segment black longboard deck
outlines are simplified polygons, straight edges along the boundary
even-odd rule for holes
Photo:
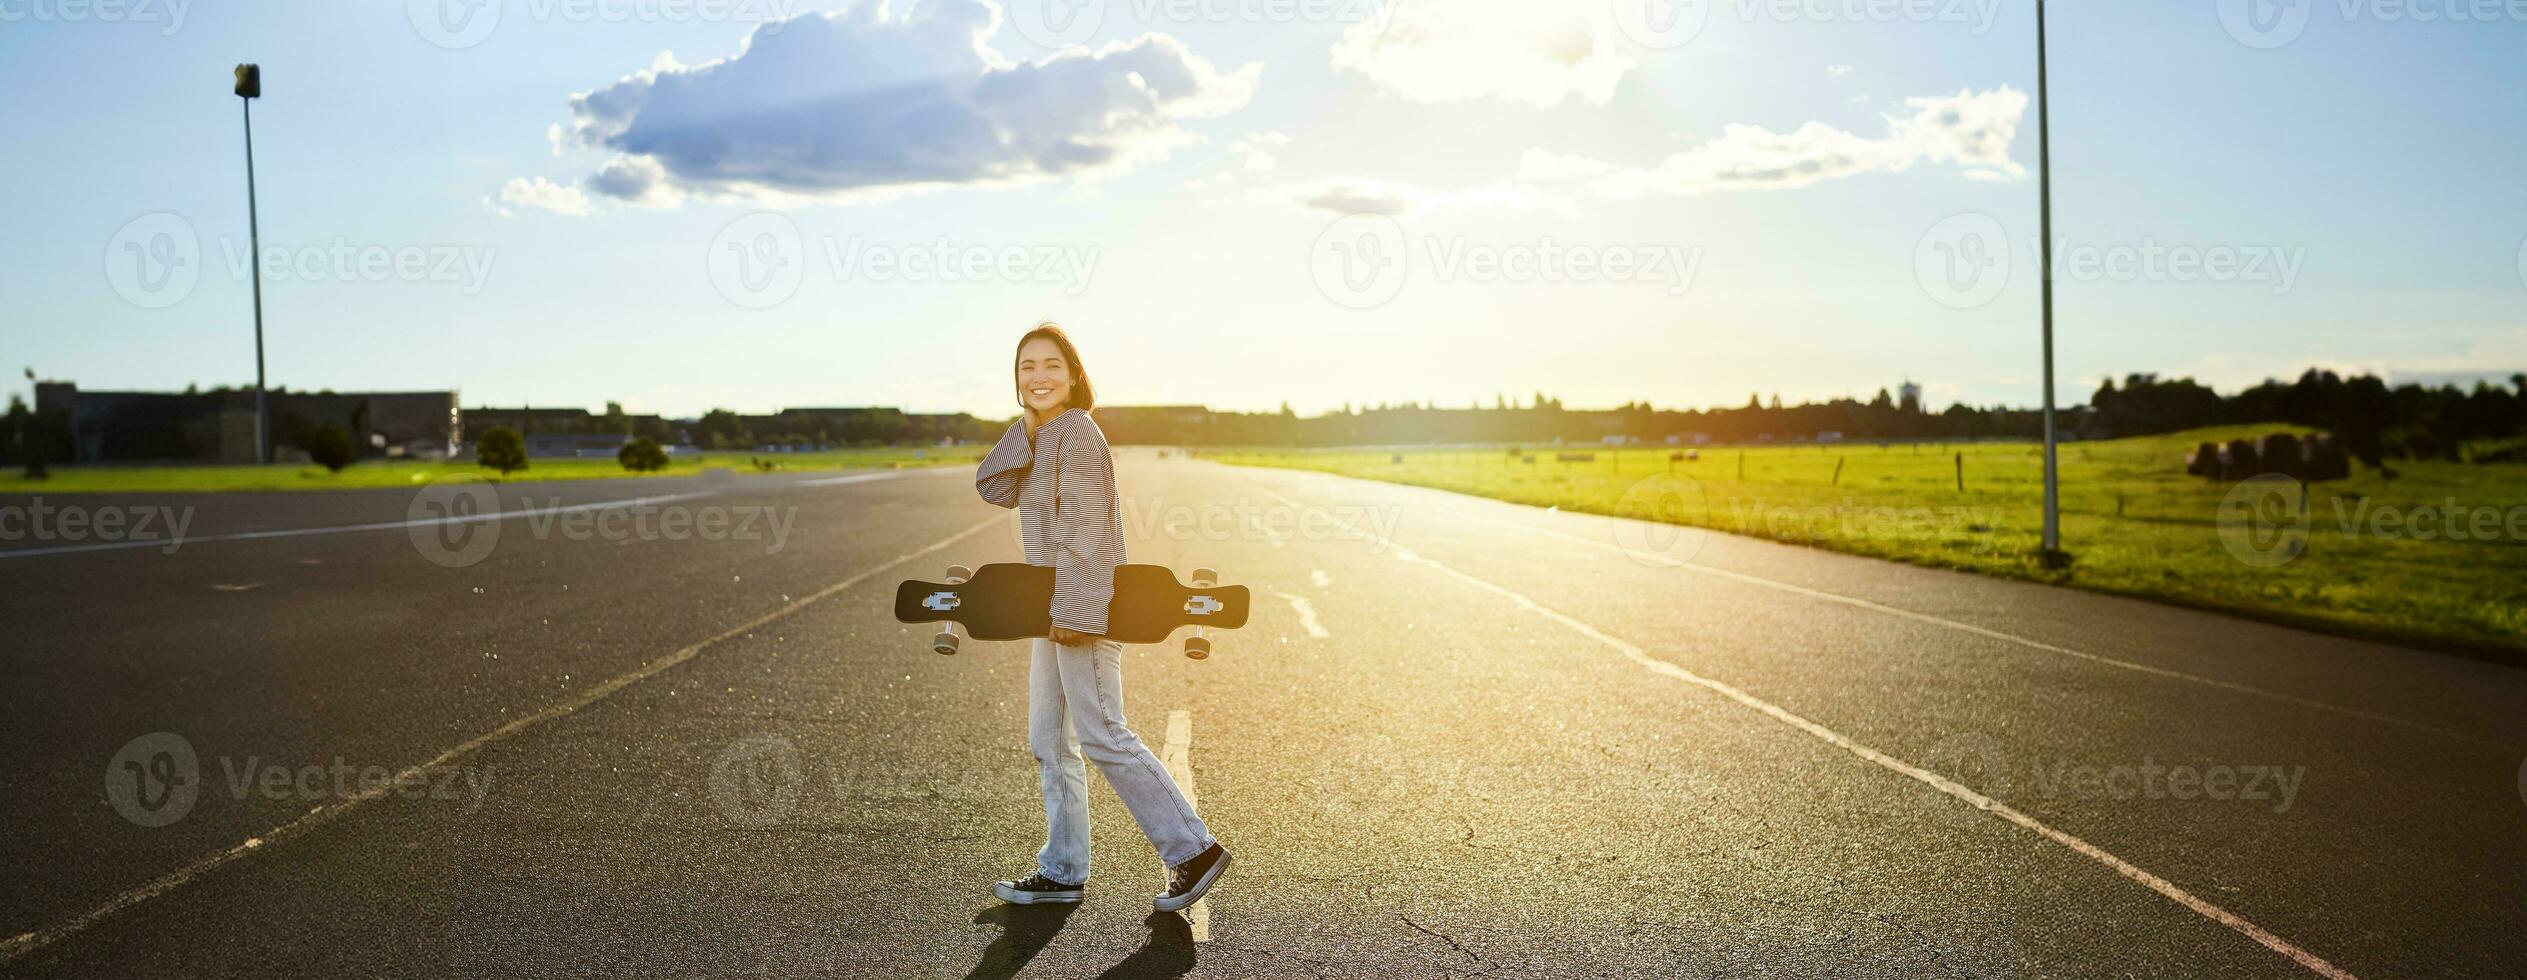
[[[1001,640],[1049,636],[1055,572],[1050,568],[1012,562],[982,565],[967,582],[959,584],[913,580],[900,583],[895,601],[895,617],[905,623],[958,621],[975,640]],[[1250,611],[1250,593],[1246,586],[1189,587],[1179,583],[1171,569],[1156,565],[1126,564],[1116,569],[1114,598],[1109,602],[1106,636],[1124,644],[1162,643],[1176,628],[1195,625],[1224,629],[1242,628]],[[1209,609],[1198,615],[1192,609]]]

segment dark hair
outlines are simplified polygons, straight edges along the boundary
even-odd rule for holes
[[[1058,324],[1051,321],[1042,321],[1020,338],[1017,345],[1017,353],[1013,353],[1013,393],[1019,381],[1016,369],[1017,362],[1027,343],[1039,337],[1048,338],[1056,344],[1072,375],[1072,387],[1066,403],[1067,407],[1085,410],[1093,409],[1095,401],[1093,387],[1075,346]],[[1024,399],[1019,396],[1020,407],[1025,408]]]

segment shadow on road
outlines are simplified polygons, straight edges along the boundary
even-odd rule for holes
[[[1185,975],[1193,969],[1196,960],[1190,926],[1180,913],[1154,911],[1145,921],[1152,933],[1143,947],[1101,974],[1098,980],[1164,980]]]
[[[1038,905],[999,904],[977,912],[973,920],[977,924],[998,925],[1003,931],[985,950],[980,960],[967,975],[967,980],[1008,980],[1027,964],[1060,930],[1079,905],[1057,903]]]
[[[967,973],[967,980],[1008,980],[1021,970],[1052,940],[1079,906],[1067,904],[1051,904],[1034,906],[1000,905],[977,912],[974,923],[999,926],[1003,933],[986,948],[980,961]],[[1152,913],[1145,921],[1152,933],[1142,947],[1099,975],[1099,980],[1165,980],[1189,974],[1196,962],[1190,926],[1179,913]]]

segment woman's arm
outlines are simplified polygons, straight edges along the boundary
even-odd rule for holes
[[[1012,508],[1018,504],[1021,486],[1033,459],[1032,441],[1021,418],[1006,431],[992,451],[986,455],[978,467],[975,486],[984,501],[1003,508]]]
[[[1052,522],[1056,579],[1052,616],[1054,626],[1088,634],[1103,634],[1107,626],[1107,609],[1113,595],[1114,569],[1126,561],[1112,457],[1104,436],[1095,423],[1083,417],[1062,432],[1058,449],[1060,465],[1055,486],[1057,509]]]

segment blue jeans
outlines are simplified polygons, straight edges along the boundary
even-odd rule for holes
[[[1163,861],[1172,866],[1202,853],[1215,841],[1156,756],[1125,723],[1121,671],[1122,644],[1102,637],[1085,645],[1065,646],[1040,637],[1034,641],[1030,671],[1029,744],[1039,766],[1048,828],[1047,839],[1037,858],[1041,873],[1063,883],[1086,883],[1090,870],[1090,822],[1083,751],[1118,794]]]

